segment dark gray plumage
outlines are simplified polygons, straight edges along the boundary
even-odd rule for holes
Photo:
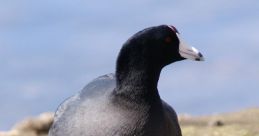
[[[157,84],[162,68],[170,63],[188,58],[195,60],[203,60],[202,56],[195,48],[184,45],[180,38],[178,32],[173,26],[161,25],[162,26],[151,27],[137,33],[124,44],[117,59],[116,74],[110,74],[102,76],[89,83],[82,91],[65,101],[58,109],[55,115],[54,122],[49,132],[49,136],[181,136],[181,131],[176,114],[172,107],[161,100],[157,88]]]

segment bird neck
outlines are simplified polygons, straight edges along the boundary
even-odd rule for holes
[[[142,102],[140,103],[146,102],[150,103],[151,102],[159,101],[160,99],[159,92],[158,94],[157,86],[161,70],[161,68],[155,67],[149,63],[139,60],[134,64],[128,63],[123,65],[123,67],[119,67],[117,64],[116,75],[116,87],[114,91],[115,96],[118,97],[123,97],[124,100],[128,100],[138,102],[136,103]]]

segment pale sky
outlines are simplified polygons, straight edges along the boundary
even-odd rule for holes
[[[25,0],[14,0],[10,1],[0,0],[0,97],[0,130],[7,130],[16,122],[26,117],[34,116],[47,111],[54,111],[63,100],[81,90],[91,80],[101,75],[114,72],[116,58],[122,44],[135,33],[147,27],[164,24],[174,25],[188,44],[195,47],[201,51],[205,57],[206,62],[183,61],[172,64],[164,69],[161,75],[158,88],[162,98],[172,105],[178,113],[185,113],[200,115],[234,111],[250,107],[259,107],[259,62],[256,58],[259,58],[259,1],[253,0],[201,0],[191,1],[183,0],[179,1],[173,0],[145,0],[139,1],[135,0],[125,1],[113,0],[107,1],[91,0],[41,0],[37,1]]]

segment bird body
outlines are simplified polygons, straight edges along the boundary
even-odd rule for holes
[[[119,101],[122,103],[115,103],[111,95],[113,90],[115,87],[115,78],[114,74],[109,74],[100,77],[91,82],[79,93],[70,98],[63,103],[59,108],[55,116],[55,124],[52,126],[51,133],[55,133],[55,136],[60,136],[62,135],[67,136],[71,135],[71,130],[74,136],[86,135],[87,136],[92,136],[96,135],[101,136],[140,136],[144,134],[151,136],[157,136],[164,132],[173,131],[180,134],[180,129],[175,112],[169,105],[164,102],[160,103],[154,107],[148,104],[143,104],[141,105],[137,103]],[[142,129],[149,126],[148,131],[143,132]],[[82,129],[81,130],[82,126],[89,129]],[[171,128],[168,126],[175,126],[175,128]],[[155,125],[147,125],[147,123],[153,124]],[[64,124],[62,125],[54,126],[57,124]],[[157,118],[153,121],[152,118]],[[100,88],[106,88],[105,90]],[[165,133],[163,136],[167,136]],[[61,129],[62,131],[58,131]]]
[[[177,35],[178,31],[172,26],[163,25],[146,29],[136,34],[124,44],[118,56],[115,74],[110,74],[99,77],[91,82],[80,92],[62,103],[55,115],[54,122],[49,132],[49,136],[181,136],[181,131],[176,114],[172,107],[170,106],[160,98],[157,87],[160,73],[163,67],[173,62],[185,59],[181,56],[189,57],[195,60],[202,59],[202,55],[196,50],[185,50],[186,48],[180,47],[181,43]],[[182,56],[180,51],[185,52]]]

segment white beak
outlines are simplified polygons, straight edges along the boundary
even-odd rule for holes
[[[179,53],[183,58],[199,61],[204,61],[204,57],[203,56],[196,48],[192,47],[190,47],[186,44],[185,43],[180,37],[178,33],[177,36],[179,40],[180,44],[179,45]]]

